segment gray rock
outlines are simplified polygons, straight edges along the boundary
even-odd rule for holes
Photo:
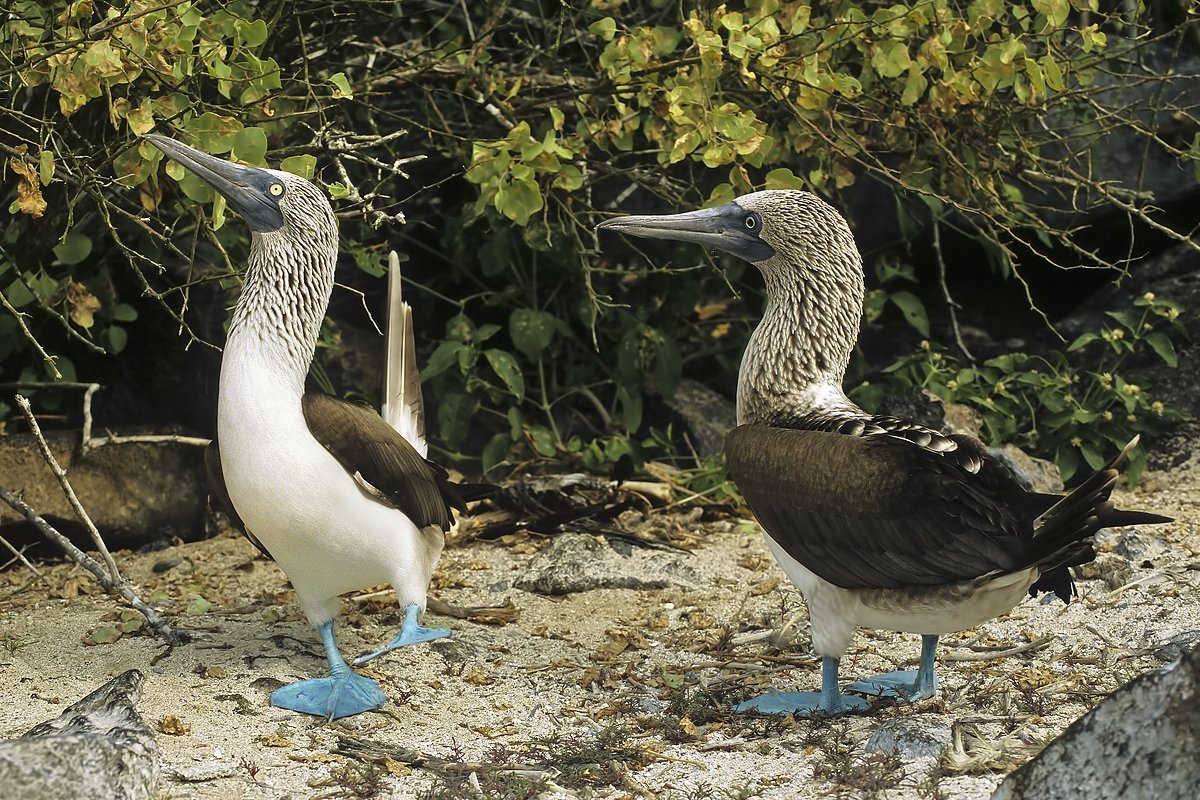
[[[1186,653],[1194,649],[1200,642],[1200,631],[1194,630],[1180,633],[1155,649],[1152,655],[1165,662],[1170,662],[1180,658]]]
[[[1032,457],[1014,445],[1009,444],[1001,448],[990,448],[989,452],[1009,468],[1024,487],[1032,491],[1044,493],[1061,493],[1064,487],[1058,467],[1052,462]]]
[[[581,534],[563,534],[531,558],[526,571],[512,582],[515,588],[547,595],[558,595],[603,588],[659,589],[675,586],[691,589],[700,588],[700,578],[674,554],[632,548],[626,543],[618,551],[604,538]]]
[[[153,733],[133,706],[140,695],[144,675],[136,670],[128,670],[68,708],[56,719],[38,724],[22,737],[0,742],[0,797],[27,800],[146,800],[153,797],[159,774],[158,748]]]
[[[68,473],[71,485],[91,518],[114,550],[125,542],[175,535],[189,541],[202,537],[208,482],[203,460],[204,448],[192,444],[131,442],[105,445],[82,455],[78,452],[78,433],[49,432],[46,438],[54,456]],[[22,434],[0,437],[0,485],[18,492],[41,516],[74,524],[77,519],[59,484],[41,454],[32,435]],[[23,522],[24,518],[5,504],[0,504],[0,524]],[[130,435],[146,431],[121,431]],[[17,546],[23,543],[9,538]]]
[[[695,380],[684,378],[680,383],[673,398],[665,401],[666,405],[682,417],[687,426],[690,438],[699,455],[704,456],[720,454],[723,450],[725,436],[736,424],[736,409],[734,403]]]
[[[1097,543],[1111,548],[1114,552],[1137,565],[1167,556],[1170,551],[1170,547],[1160,539],[1131,530],[1114,531],[1109,529],[1097,533]]]
[[[1195,649],[1176,662],[1142,676],[1123,687],[1070,726],[1037,757],[1009,775],[993,794],[992,800],[1056,800],[1060,798],[1087,798],[1091,800],[1194,800],[1200,793],[1200,649]]]
[[[939,757],[951,743],[952,734],[950,725],[931,719],[906,717],[888,720],[881,724],[871,735],[864,747],[865,753],[879,753],[897,756],[905,760]]]

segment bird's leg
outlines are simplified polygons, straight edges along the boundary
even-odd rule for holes
[[[329,672],[327,677],[296,682],[277,689],[271,695],[272,702],[275,706],[325,717],[330,720],[351,715],[382,706],[387,697],[375,681],[353,672],[338,650],[334,636],[333,621],[328,621],[318,628],[325,650]]]
[[[930,698],[935,694],[937,686],[935,667],[936,652],[938,635],[922,634],[922,648],[918,670],[894,671],[858,681],[847,687],[850,691],[879,696],[896,697],[910,701]]]
[[[354,661],[355,665],[364,663],[385,653],[403,646],[451,636],[454,631],[447,629],[430,629],[422,627],[417,622],[421,609],[413,603],[405,607],[406,616],[400,631],[387,645],[368,655],[360,657]]]
[[[734,711],[757,711],[763,713],[788,714],[798,717],[829,717],[841,715],[853,710],[865,710],[869,705],[861,698],[840,694],[838,687],[839,659],[825,656],[822,660],[822,692],[773,692],[745,701],[737,706]]]

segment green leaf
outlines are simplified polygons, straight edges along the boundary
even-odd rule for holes
[[[515,347],[533,361],[537,359],[553,339],[557,324],[556,318],[550,313],[527,308],[515,309],[510,317],[509,324],[509,333]]]
[[[115,320],[122,321],[135,321],[138,317],[138,312],[134,307],[124,303],[118,303],[113,307],[112,315]]]
[[[640,428],[643,409],[641,394],[632,394],[623,384],[617,387],[617,395],[622,407],[622,421],[627,431],[632,434]]]
[[[1068,346],[1068,352],[1072,352],[1081,348],[1092,342],[1101,338],[1099,335],[1093,332],[1087,332],[1082,334]]]
[[[529,426],[528,434],[535,449],[540,455],[547,457],[552,457],[556,455],[556,452],[553,434],[545,427],[538,425]]]
[[[187,604],[185,613],[189,615],[200,615],[207,614],[211,608],[211,602],[202,597],[197,597],[190,600]]]
[[[107,340],[106,350],[113,355],[119,355],[126,347],[129,337],[128,332],[122,327],[114,324],[109,326],[106,332]]]
[[[610,17],[604,17],[591,24],[588,28],[588,32],[598,37],[607,42],[612,40],[616,32],[617,28],[615,20]]]
[[[1163,333],[1159,331],[1153,331],[1145,336],[1145,340],[1155,351],[1159,356],[1169,367],[1174,368],[1178,366],[1178,360],[1176,352],[1170,339]]]
[[[340,72],[330,76],[327,80],[334,85],[335,89],[333,96],[334,100],[342,98],[349,99],[353,99],[353,92],[344,73]]]
[[[923,305],[919,299],[911,293],[906,291],[901,291],[889,294],[889,300],[895,304],[901,310],[909,324],[925,337],[930,335],[929,321]]]
[[[477,402],[472,396],[461,393],[450,393],[443,397],[437,408],[437,413],[441,437],[448,447],[456,450],[465,439],[469,431],[470,422],[477,408]]]
[[[510,353],[496,349],[487,349],[483,354],[496,373],[506,385],[511,393],[515,396],[518,403],[523,402],[525,388],[524,377],[516,360]]]
[[[110,626],[103,626],[92,632],[88,637],[88,641],[94,644],[110,644],[116,642],[121,638],[122,634],[116,627]]]
[[[1142,317],[1141,313],[1133,310],[1122,310],[1118,311],[1109,311],[1105,313],[1117,320],[1124,327],[1131,332],[1137,334]]]
[[[656,353],[655,371],[659,390],[664,398],[668,400],[673,398],[680,382],[682,375],[682,361],[680,349],[674,339],[660,332],[656,332],[654,341]]]
[[[458,355],[460,350],[469,348],[460,342],[447,340],[439,344],[427,362],[425,369],[421,371],[421,380],[425,381],[441,373],[458,362]]]
[[[307,154],[286,157],[280,164],[280,169],[306,179],[311,179],[315,173],[315,169],[317,161],[314,156]]]
[[[54,254],[61,263],[68,265],[74,265],[82,261],[90,254],[93,245],[90,237],[76,231],[71,231],[64,237],[63,241],[53,247]]]
[[[268,30],[265,21],[260,19],[253,22],[248,22],[244,20],[238,20],[237,25],[238,31],[245,44],[250,47],[257,47],[263,44],[267,40]]]
[[[266,135],[262,128],[254,127],[241,130],[234,137],[234,144],[231,155],[236,159],[254,165],[261,165],[265,163],[265,156],[267,145]]]
[[[1104,466],[1105,460],[1102,453],[1096,449],[1095,444],[1089,441],[1084,441],[1080,449],[1085,460],[1092,470],[1099,470]]]
[[[507,433],[502,432],[494,435],[483,449],[481,460],[482,471],[487,474],[496,466],[506,461],[509,449],[513,441]]]

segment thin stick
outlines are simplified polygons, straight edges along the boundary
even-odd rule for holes
[[[1054,636],[1045,636],[1034,641],[1002,650],[984,652],[960,653],[950,652],[942,654],[941,661],[989,661],[1040,649],[1048,645],[1054,640]]]
[[[159,617],[156,612],[138,597],[119,574],[116,583],[111,579],[101,564],[76,547],[62,534],[46,522],[39,514],[12,491],[0,485],[0,498],[22,515],[49,539],[53,541],[74,560],[94,575],[97,580],[106,591],[119,595],[144,616],[155,632],[172,646],[185,644],[187,640],[184,636],[170,628],[167,622]]]
[[[117,585],[123,582],[116,563],[94,524],[86,512],[69,482],[65,471],[54,457],[41,431],[31,410],[28,400],[19,394],[14,397],[38,443],[44,459],[58,480],[68,500],[79,519],[85,524],[93,541],[107,564],[112,584]]]
[[[0,544],[2,544],[23,564],[40,580],[45,581],[47,580],[34,565],[26,559],[22,552],[18,550],[9,542],[4,537],[0,536]]]
[[[946,279],[946,267],[942,251],[940,235],[940,225],[937,219],[933,219],[933,228],[934,248],[939,271],[939,281],[950,317],[950,321],[957,345],[970,362],[975,363],[975,358],[967,348],[962,336],[957,319],[956,310],[957,305],[950,293]]]

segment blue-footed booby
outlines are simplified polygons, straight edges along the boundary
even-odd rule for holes
[[[304,384],[332,288],[339,241],[331,203],[313,183],[289,173],[234,164],[158,134],[144,138],[217,190],[252,229],[248,268],[223,351],[218,398],[217,436],[206,455],[214,490],[234,522],[287,573],[309,621],[319,630],[328,663],[329,676],[292,683],[271,693],[274,705],[334,719],[378,707],[387,700],[377,682],[352,672],[335,643],[334,625],[343,593],[390,582],[406,615],[401,631],[385,646],[356,664],[401,646],[448,636],[453,632],[420,627],[428,584],[455,510],[485,490],[451,483],[445,470],[427,459],[410,312],[398,298],[398,261],[393,258],[384,407],[385,419],[368,407],[320,393],[305,393]]]
[[[843,391],[844,374],[859,331],[865,287],[861,259],[846,220],[816,195],[796,190],[754,192],[717,208],[664,216],[632,216],[609,219],[598,226],[641,237],[681,240],[724,250],[754,264],[763,273],[768,304],[742,358],[737,389],[737,427],[728,434],[725,447],[730,473],[762,526],[768,546],[808,604],[814,649],[822,658],[822,692],[772,693],[744,702],[737,709],[812,716],[838,714],[867,707],[862,699],[839,692],[838,667],[857,626],[923,634],[919,670],[892,672],[850,685],[850,691],[915,699],[931,697],[936,690],[935,655],[939,635],[974,627],[1011,610],[1026,595],[1051,590],[1067,602],[1074,592],[1068,568],[1094,559],[1091,535],[1104,526],[1167,522],[1167,516],[1114,509],[1109,497],[1126,451],[1066,497],[1029,492],[973,437],[943,433],[906,420],[864,413]]]

